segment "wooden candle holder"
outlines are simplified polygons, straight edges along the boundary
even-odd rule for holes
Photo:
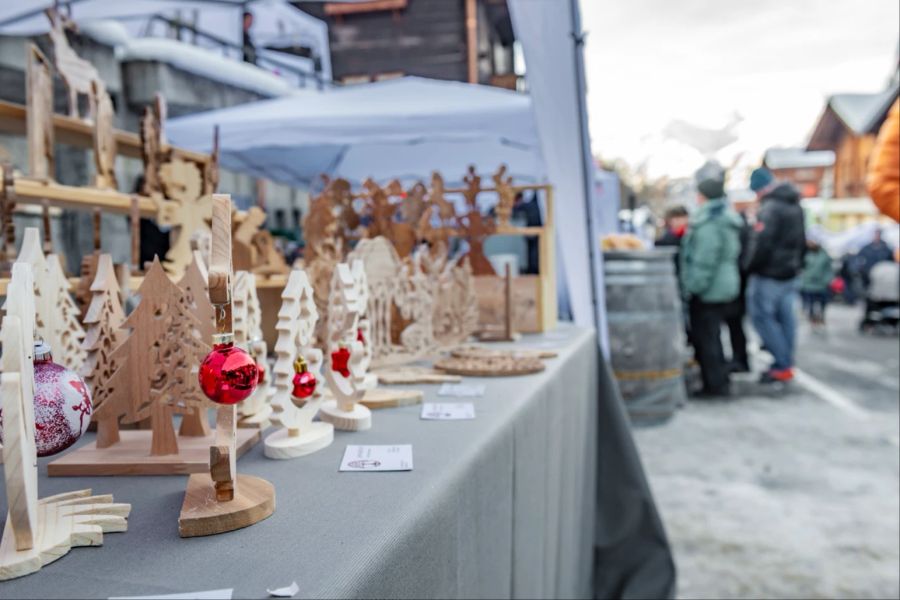
[[[318,315],[309,279],[304,271],[295,268],[291,273],[282,295],[283,300],[276,327],[279,335],[275,348],[277,355],[274,371],[276,389],[272,404],[274,411],[272,422],[282,428],[265,439],[265,456],[275,459],[287,459],[306,455],[326,447],[333,441],[334,426],[330,422],[313,421],[321,406],[324,398],[321,368],[323,361],[323,353],[313,346]],[[294,364],[301,357],[305,360],[308,371],[316,377],[317,385],[315,391],[304,401],[292,396],[292,381],[295,373]]]
[[[181,537],[192,537],[218,534],[249,526],[272,515],[275,508],[275,490],[269,482],[261,478],[236,474],[237,405],[218,405],[217,410],[216,433],[215,443],[209,447],[209,472],[190,475],[179,521],[179,533]],[[231,196],[218,194],[213,196],[212,242],[209,275],[209,298],[216,311],[216,330],[220,334],[233,336],[232,307]]]
[[[0,580],[7,580],[38,571],[41,567],[62,557],[76,546],[102,546],[104,532],[121,532],[127,529],[127,518],[131,508],[129,504],[115,504],[111,495],[92,496],[89,489],[57,495],[39,500],[35,439],[33,346],[35,313],[34,285],[31,266],[25,262],[13,265],[5,316],[0,330],[3,352],[0,362],[0,400],[3,409],[4,459],[4,476],[9,511],[0,546]]]

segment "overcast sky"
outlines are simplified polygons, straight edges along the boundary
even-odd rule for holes
[[[742,179],[748,167],[758,162],[767,146],[804,145],[828,94],[846,92],[873,92],[881,90],[896,64],[900,17],[900,1],[888,0],[581,0],[583,25],[588,34],[585,50],[591,135],[594,153],[606,159],[622,157],[635,166],[645,162],[650,176],[689,174],[703,162],[702,153],[675,139],[691,134],[691,127],[724,128],[731,122],[736,140],[715,155],[727,165],[739,158],[735,179]]]

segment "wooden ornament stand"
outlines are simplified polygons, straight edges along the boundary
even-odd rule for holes
[[[319,415],[321,420],[332,424],[336,430],[359,431],[372,428],[371,411],[360,403],[366,392],[366,378],[367,360],[365,347],[357,338],[360,316],[366,309],[365,293],[361,296],[357,282],[361,279],[365,290],[365,275],[362,262],[357,260],[351,266],[346,263],[338,263],[332,278],[329,306],[328,333],[328,344],[329,360],[325,361],[324,375],[334,399],[327,401],[321,406]],[[330,357],[341,345],[351,352],[348,365],[350,376],[346,377],[334,371]]]
[[[34,434],[34,397],[33,345],[34,301],[31,266],[20,263],[13,266],[8,300],[0,334],[3,350],[0,366],[0,401],[3,409],[4,457],[4,475],[9,512],[0,545],[0,581],[27,575],[62,557],[76,546],[102,546],[104,532],[119,532],[127,530],[127,519],[131,508],[129,504],[115,504],[111,495],[92,496],[90,490],[75,491],[38,500],[36,453]]]
[[[237,405],[217,406],[216,441],[209,448],[209,473],[192,474],[189,480],[179,520],[179,533],[182,538],[219,534],[252,525],[272,515],[275,508],[275,490],[269,482],[257,477],[236,474]],[[232,310],[231,196],[215,194],[213,198],[212,241],[209,274],[209,298],[216,310],[216,329],[218,334],[233,335]]]
[[[275,459],[287,459],[308,455],[329,445],[333,442],[334,427],[331,423],[313,421],[323,402],[324,396],[321,369],[323,358],[321,350],[313,347],[318,316],[312,288],[305,272],[296,268],[291,273],[282,296],[283,300],[276,327],[279,333],[275,349],[278,356],[274,368],[275,392],[272,403],[273,410],[272,422],[282,428],[265,439],[265,456]],[[315,376],[318,383],[314,392],[300,406],[292,395],[292,382],[295,371],[294,362],[302,356],[307,366],[307,370]]]

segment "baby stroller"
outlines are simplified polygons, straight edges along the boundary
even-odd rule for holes
[[[864,315],[859,327],[861,332],[882,332],[897,333],[900,328],[900,263],[892,261],[884,261],[875,264],[872,268],[869,275],[870,284],[867,290]]]

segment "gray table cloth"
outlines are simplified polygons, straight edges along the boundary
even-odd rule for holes
[[[105,535],[103,547],[77,549],[33,575],[0,583],[0,597],[84,598],[177,593],[233,587],[235,598],[265,598],[267,589],[299,583],[298,597],[550,597],[579,598],[653,588],[628,583],[644,564],[672,563],[649,495],[638,504],[650,508],[650,547],[626,541],[637,531],[604,512],[604,503],[597,504],[599,384],[603,376],[594,332],[563,326],[551,334],[527,337],[519,344],[559,348],[559,354],[542,373],[512,378],[465,378],[486,385],[485,397],[473,399],[477,417],[470,421],[422,421],[419,406],[373,411],[373,428],[362,433],[336,432],[333,445],[310,456],[284,461],[266,460],[259,444],[238,461],[238,471],[266,478],[276,487],[275,515],[249,528],[211,537],[180,539],[177,524],[187,477],[46,478],[46,461],[40,460],[40,496],[89,487],[133,505],[128,532]],[[407,444],[413,444],[414,471],[391,473],[339,473],[338,467],[347,444]],[[620,551],[594,551],[595,533],[608,530],[597,521],[598,516],[620,532],[612,542]],[[593,568],[604,569],[605,556],[615,572],[607,588],[594,588]],[[422,385],[426,401],[470,401],[437,397],[436,385]],[[649,555],[630,553],[623,563],[621,544],[646,549]],[[6,514],[5,491],[0,497],[0,509]],[[654,553],[661,538],[665,555]],[[649,515],[640,513],[638,526]]]

